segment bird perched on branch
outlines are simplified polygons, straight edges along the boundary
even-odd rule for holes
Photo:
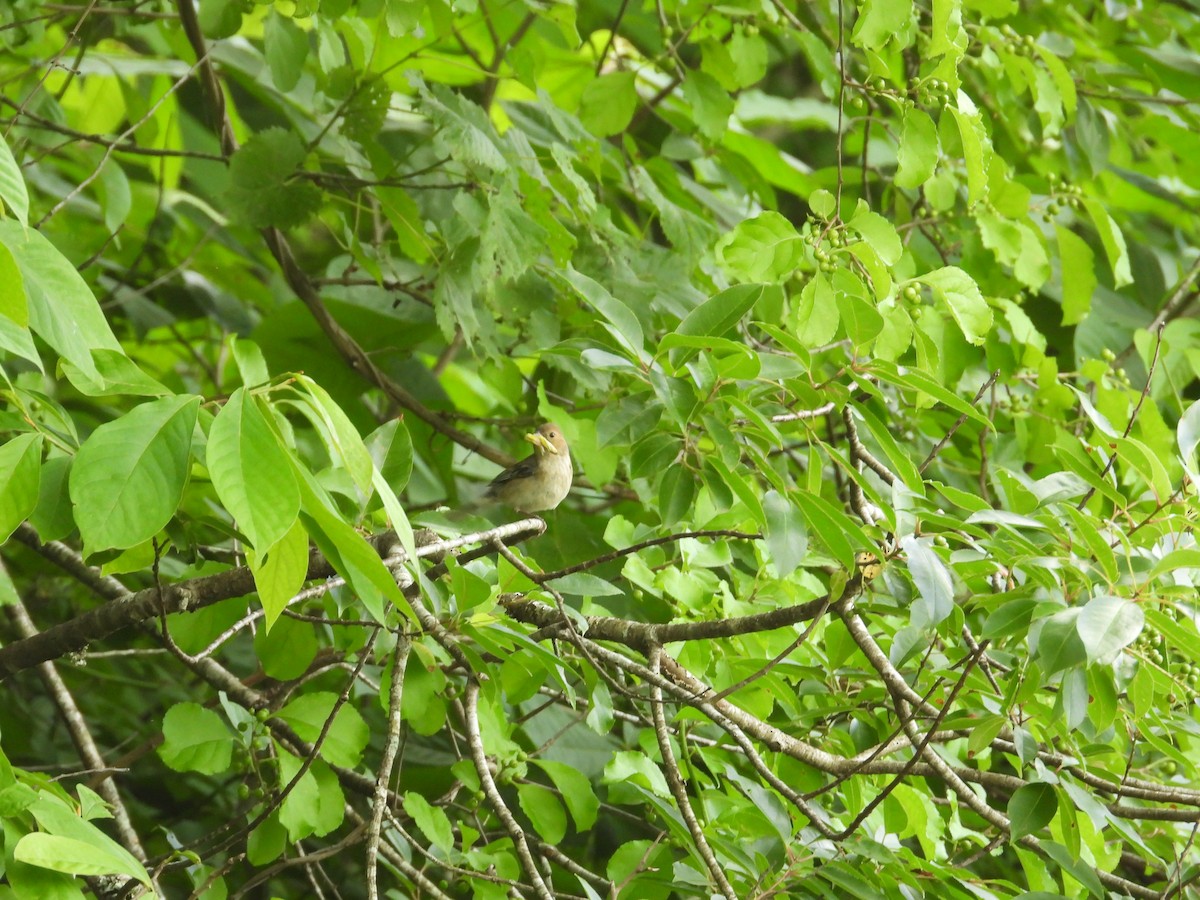
[[[488,486],[484,497],[496,500],[522,513],[530,513],[553,509],[558,506],[567,495],[572,485],[573,473],[568,445],[559,427],[550,422],[539,427],[536,432],[524,436],[534,446],[532,455],[501,472]]]

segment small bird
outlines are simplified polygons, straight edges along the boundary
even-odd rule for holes
[[[568,445],[560,429],[551,422],[540,426],[536,432],[525,435],[525,439],[534,446],[534,454],[504,470],[491,481],[485,493],[486,498],[496,500],[522,513],[530,513],[553,509],[558,506],[567,495],[572,485],[573,473]]]

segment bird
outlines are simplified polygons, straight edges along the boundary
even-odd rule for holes
[[[535,432],[525,435],[524,439],[534,446],[533,454],[501,472],[489,484],[484,495],[487,499],[496,500],[521,513],[532,513],[555,509],[568,494],[573,480],[573,471],[568,445],[560,428],[552,423],[544,423]]]

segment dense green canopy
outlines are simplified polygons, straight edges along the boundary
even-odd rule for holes
[[[1200,328],[1192,314],[1200,268],[1200,21],[1194,1],[818,0],[812,3],[591,0],[10,0],[0,5],[0,535],[0,898],[163,897],[629,898],[1194,896],[1200,888],[1200,636],[1196,624]],[[569,440],[577,478],[567,501],[541,517],[471,506],[494,475],[528,450],[521,436],[550,419]]]

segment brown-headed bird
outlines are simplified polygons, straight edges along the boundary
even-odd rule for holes
[[[504,470],[488,486],[484,497],[496,500],[522,513],[530,513],[553,509],[558,506],[567,495],[572,484],[573,472],[568,445],[559,427],[551,423],[546,423],[524,438],[535,447],[532,455]]]

